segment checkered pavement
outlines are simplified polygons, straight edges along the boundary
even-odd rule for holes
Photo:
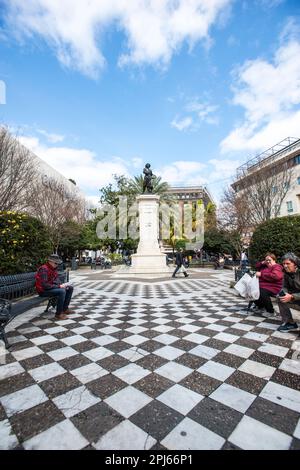
[[[153,283],[110,280],[81,282],[71,306],[77,311],[65,321],[54,322],[53,314],[40,314],[41,308],[34,318],[17,325],[8,335],[13,346],[8,354],[0,357],[0,448],[5,449],[158,449],[179,450],[204,449],[300,449],[300,362],[297,358],[300,345],[293,333],[284,334],[276,331],[280,320],[246,315],[241,309],[246,302],[232,295],[224,280],[177,279]]]

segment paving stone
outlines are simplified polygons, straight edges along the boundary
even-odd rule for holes
[[[5,356],[5,364],[0,363],[0,390],[4,405],[0,407],[0,432],[3,421],[10,426],[14,448],[35,449],[125,449],[144,448],[145,442],[149,449],[157,451],[188,447],[230,450],[251,447],[259,449],[263,441],[270,447],[299,449],[300,392],[299,377],[291,348],[296,334],[282,335],[276,331],[278,320],[246,316],[239,313],[246,301],[232,296],[227,284],[233,273],[206,271],[199,274],[199,278],[185,280],[155,279],[126,280],[112,279],[109,273],[73,274],[79,281],[81,293],[71,302],[79,312],[64,323],[38,315],[9,333],[13,346]],[[249,426],[249,441],[244,435]]]

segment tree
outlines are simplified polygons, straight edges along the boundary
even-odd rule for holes
[[[205,231],[204,242],[203,248],[206,252],[219,253],[230,253],[234,255],[236,254],[236,251],[234,243],[234,238],[233,233],[229,233],[223,230],[219,230],[219,229],[215,227]]]
[[[117,240],[119,237],[119,226],[124,226],[125,220],[128,227],[132,220],[137,214],[137,208],[132,213],[128,210],[135,207],[134,206],[137,196],[143,193],[143,175],[135,176],[131,179],[124,176],[114,175],[115,184],[110,184],[100,189],[101,194],[100,203],[103,205],[107,204],[115,207],[116,213],[116,220],[117,228],[116,232]],[[159,194],[161,198],[166,200],[167,196],[166,190],[170,187],[166,182],[162,182],[161,177],[155,177],[153,180],[154,193]],[[137,242],[129,237],[123,240],[124,247],[128,246],[133,247],[137,246]],[[126,197],[126,203],[123,208],[119,205],[120,197]],[[111,240],[110,246],[114,246],[113,240]],[[101,240],[107,245],[108,241]]]
[[[143,193],[143,175],[135,176],[131,179],[126,177],[123,175],[117,175],[113,175],[115,181],[114,185],[110,183],[110,184],[100,189],[101,196],[100,198],[100,202],[110,204],[117,206],[119,200],[119,196],[126,196],[127,198],[128,204],[132,204],[135,200],[137,196]],[[163,182],[160,177],[154,177],[153,182],[153,192],[162,196],[165,196],[169,186],[167,182]],[[115,189],[112,187],[115,186]]]
[[[64,184],[52,178],[48,178],[46,182],[42,182],[39,178],[34,185],[33,184],[30,205],[30,211],[35,216],[48,228],[50,238],[54,251],[57,252],[63,232],[65,222],[72,221],[82,224],[85,220],[85,201],[75,193],[70,193],[66,188]]]
[[[33,217],[26,214],[13,211],[0,211],[0,274],[5,275],[18,273],[35,271],[37,267],[43,263],[51,252],[51,244],[46,227],[40,221]]]
[[[257,170],[249,172],[234,185],[235,189],[238,185],[238,194],[246,206],[243,207],[247,214],[249,225],[254,227],[261,223],[279,215],[281,205],[285,197],[291,186],[293,167],[292,168],[293,161],[289,160],[281,162],[269,164],[265,162],[258,163]]]
[[[286,253],[291,251],[300,256],[300,216],[287,216],[269,220],[259,225],[254,232],[249,249],[251,262],[254,262],[263,259],[267,252],[272,252],[278,257],[282,256]]]
[[[250,206],[249,206],[246,192],[236,193],[233,188],[229,187],[224,192],[220,208],[218,212],[218,227],[220,230],[224,230],[232,241],[232,243],[237,254],[241,254],[244,244],[244,239],[245,233],[253,230],[253,226],[251,222]]]
[[[31,157],[30,151],[20,144],[15,137],[14,138],[6,127],[0,127],[0,210],[15,210],[22,211],[28,207],[29,203],[30,183],[36,179],[37,173],[34,161]]]

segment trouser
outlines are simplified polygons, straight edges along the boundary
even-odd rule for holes
[[[39,294],[41,297],[47,297],[52,296],[57,297],[57,301],[56,314],[57,315],[61,314],[64,311],[68,309],[72,297],[73,291],[73,286],[68,286],[68,288],[53,288],[43,292]]]
[[[294,321],[291,312],[290,308],[294,305],[299,305],[300,307],[300,301],[295,301],[292,303],[284,303],[279,300],[278,299],[278,304],[280,313],[283,321],[285,323],[293,323]]]
[[[266,289],[262,288],[260,288],[260,295],[259,299],[255,301],[255,304],[260,308],[265,308],[269,313],[273,313],[274,311],[273,305],[270,297],[272,296],[275,297],[275,294],[271,292]]]
[[[173,273],[173,275],[174,277],[179,270],[180,268],[183,272],[185,277],[187,276],[186,270],[184,266],[182,265],[177,265]]]

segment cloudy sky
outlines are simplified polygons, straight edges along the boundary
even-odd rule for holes
[[[236,167],[251,157],[290,136],[300,138],[300,0],[26,0],[0,0],[0,120],[15,130],[27,146],[68,178],[72,178],[91,199],[98,200],[99,188],[112,181],[112,174],[135,175],[141,173],[144,163],[150,162],[155,173],[173,185],[205,184],[217,201],[225,185],[231,182]]]

